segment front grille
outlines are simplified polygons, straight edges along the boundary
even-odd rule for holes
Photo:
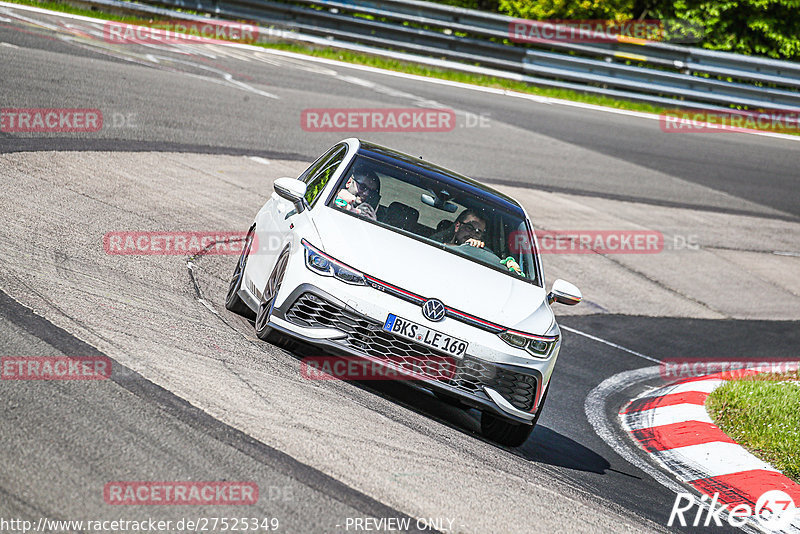
[[[523,411],[530,411],[533,407],[536,391],[536,380],[533,376],[513,372],[498,368],[496,378],[490,386],[498,392],[516,408]]]
[[[441,365],[424,365],[428,362],[441,362],[447,355],[423,345],[415,343],[383,330],[383,324],[341,307],[319,296],[306,292],[297,298],[285,315],[288,321],[303,327],[326,327],[338,329],[347,334],[345,338],[336,342],[356,349],[376,359],[404,364],[402,368],[417,367],[426,369],[425,375],[432,380],[437,380],[477,397],[487,398],[482,388],[487,386],[495,390],[518,410],[531,411],[535,399],[536,385],[535,377],[507,370],[468,356],[458,361],[455,374],[446,372]]]
[[[482,361],[467,357],[460,364],[451,385],[455,385],[461,389],[472,392],[482,391],[481,389],[484,385],[493,389],[499,393],[516,408],[523,411],[531,411],[536,393],[536,378],[530,375],[515,373]]]

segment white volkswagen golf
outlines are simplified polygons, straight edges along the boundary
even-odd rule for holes
[[[299,341],[331,354],[364,359],[435,393],[438,397],[481,410],[481,430],[487,438],[510,447],[523,444],[540,416],[561,343],[561,334],[550,306],[553,302],[575,305],[582,299],[577,287],[557,279],[548,294],[531,224],[523,208],[512,198],[456,173],[394,150],[356,139],[346,139],[317,159],[300,177],[275,180],[275,192],[257,214],[231,280],[225,307],[254,320],[257,337],[284,346]]]

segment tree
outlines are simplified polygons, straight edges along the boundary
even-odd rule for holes
[[[689,43],[707,48],[751,55],[763,55],[775,58],[800,60],[800,0],[437,0],[441,3],[501,12],[512,17],[539,20],[553,19],[562,20],[586,19],[622,21],[626,20],[655,19],[662,21],[667,33],[667,40],[678,43]]]
[[[571,20],[575,19],[626,20],[631,19],[633,4],[633,0],[503,0],[499,0],[499,8],[501,12],[513,17],[540,20],[550,19]]]
[[[800,59],[800,0],[734,0],[722,1],[676,0],[671,11],[677,19],[705,26],[705,36],[701,45],[706,48],[746,54],[766,55],[775,58]],[[654,11],[656,16],[669,16],[669,12],[663,9]]]

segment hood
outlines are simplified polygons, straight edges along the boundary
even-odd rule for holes
[[[313,219],[322,243],[311,243],[335,258],[364,273],[426,298],[435,298],[456,309],[509,328],[516,328],[534,334],[543,334],[552,326],[553,316],[545,300],[546,294],[543,288],[493,270],[473,261],[325,206],[319,206],[318,213],[314,213]]]

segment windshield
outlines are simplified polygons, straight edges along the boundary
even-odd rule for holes
[[[488,194],[482,197],[457,183],[442,181],[359,154],[340,181],[330,202],[330,206],[430,244],[522,280],[541,286],[533,253],[531,233],[521,208],[495,200]]]

